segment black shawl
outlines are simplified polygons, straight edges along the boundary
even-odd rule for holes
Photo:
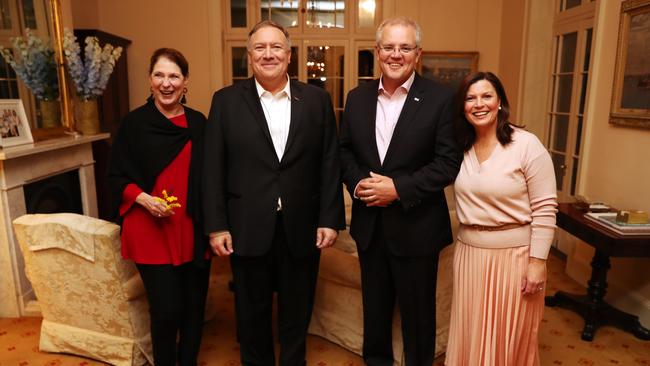
[[[151,192],[158,174],[177,156],[188,141],[192,141],[191,159],[190,163],[186,211],[193,220],[194,226],[194,263],[203,266],[207,244],[207,239],[202,230],[201,207],[201,185],[203,150],[203,132],[206,121],[204,114],[184,106],[188,128],[182,128],[175,125],[157,109],[152,99],[145,104],[125,116],[113,141],[108,171],[108,182],[111,195],[111,220],[121,225],[123,219],[119,213],[119,207],[122,200],[123,189],[130,183],[134,183],[145,192]]]

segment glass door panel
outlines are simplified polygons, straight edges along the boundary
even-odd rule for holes
[[[260,8],[261,14],[261,20],[271,20],[286,28],[294,28],[298,27],[299,21],[299,0],[261,0],[261,4]]]
[[[331,97],[338,123],[343,110],[345,91],[345,46],[315,45],[306,47],[307,59],[306,65],[307,79],[307,83],[320,87],[328,91]]]
[[[231,48],[231,52],[232,78],[233,84],[247,79],[249,76],[248,69],[247,52],[247,48],[244,46],[236,46]]]
[[[345,28],[345,1],[341,0],[306,0],[305,9],[306,9],[305,26],[308,28],[337,28],[341,29]]]
[[[291,46],[291,54],[290,63],[289,63],[287,72],[290,78],[293,79],[298,80],[299,76],[299,59],[300,61],[299,52],[299,48],[295,46]]]
[[[358,0],[358,11],[357,22],[358,28],[365,28],[374,30],[375,26],[376,12],[376,0]]]
[[[592,36],[592,29],[576,29],[555,35],[555,64],[552,76],[553,84],[553,95],[550,113],[549,132],[549,140],[548,145],[554,165],[557,183],[558,194],[559,200],[567,200],[576,194],[576,190],[578,177],[584,118],[584,105],[586,99]]]
[[[230,0],[230,27],[235,28],[248,28],[247,21],[247,0]]]

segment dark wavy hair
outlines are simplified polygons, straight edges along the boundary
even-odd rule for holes
[[[500,109],[497,114],[497,126],[496,130],[497,138],[501,145],[504,146],[512,142],[513,124],[508,120],[510,115],[510,108],[506,93],[502,83],[494,73],[490,72],[479,71],[468,75],[460,84],[456,97],[457,106],[456,131],[459,146],[466,152],[471,148],[476,139],[476,132],[470,122],[466,119],[464,108],[466,96],[469,89],[473,84],[479,81],[484,80],[488,81],[494,88],[500,101]]]
[[[161,57],[163,57],[173,62],[180,68],[181,72],[184,77],[188,77],[189,71],[189,66],[188,62],[184,56],[181,52],[175,49],[171,48],[160,48],[155,50],[150,59],[149,72],[151,74],[155,65]]]

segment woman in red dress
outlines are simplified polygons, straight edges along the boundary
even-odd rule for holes
[[[174,365],[196,365],[201,338],[203,317],[209,277],[210,257],[200,223],[200,197],[202,138],[205,119],[204,115],[183,105],[188,81],[188,62],[178,50],[162,48],[155,51],[151,58],[149,79],[152,93],[146,104],[132,111],[124,118],[113,143],[108,177],[113,197],[113,211],[115,219],[122,227],[122,256],[135,262],[145,286],[149,303],[154,360],[155,366]]]

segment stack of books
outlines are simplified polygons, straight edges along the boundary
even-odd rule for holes
[[[640,224],[621,223],[616,221],[617,213],[615,212],[588,212],[584,216],[588,219],[609,229],[621,235],[650,235],[650,223]]]

